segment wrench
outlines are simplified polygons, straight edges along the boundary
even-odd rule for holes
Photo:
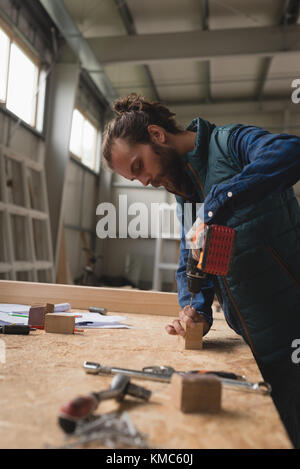
[[[202,371],[180,372],[175,370],[171,367],[167,366],[152,366],[143,368],[141,371],[115,367],[103,366],[98,363],[85,361],[84,366],[86,373],[93,374],[108,375],[120,373],[135,378],[170,383],[173,373],[188,374],[194,373],[205,374],[205,373],[214,374],[219,377],[225,388],[229,388],[235,390],[239,390],[258,393],[264,395],[269,395],[271,392],[271,388],[270,384],[264,381],[256,382],[252,382],[246,381],[245,377],[224,372],[200,372]],[[226,375],[236,376],[236,378],[234,379],[226,377]]]

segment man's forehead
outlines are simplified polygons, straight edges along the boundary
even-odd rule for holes
[[[131,177],[131,163],[134,156],[132,148],[125,140],[121,139],[116,139],[112,147],[112,160],[115,171],[125,177]]]

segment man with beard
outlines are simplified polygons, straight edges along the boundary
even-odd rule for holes
[[[195,205],[204,202],[204,223],[230,226],[236,230],[234,257],[230,273],[226,277],[208,276],[199,294],[195,295],[192,309],[189,305],[191,296],[187,289],[186,264],[188,255],[183,232],[178,269],[176,274],[179,303],[182,309],[177,319],[165,327],[169,334],[185,334],[181,323],[186,322],[192,325],[201,321],[204,325],[204,333],[208,332],[212,324],[212,303],[215,293],[219,300],[229,326],[242,336],[250,347],[264,379],[272,385],[272,397],[295,447],[300,447],[300,366],[292,360],[292,344],[295,339],[300,339],[300,208],[291,187],[300,179],[300,138],[292,135],[282,134],[272,134],[258,127],[235,124],[218,127],[201,118],[197,118],[184,130],[178,125],[172,112],[160,103],[153,103],[134,94],[118,99],[114,104],[115,117],[105,128],[103,143],[103,156],[109,167],[124,177],[131,180],[137,179],[144,185],[163,186],[170,192],[174,193],[183,215],[185,202]]]

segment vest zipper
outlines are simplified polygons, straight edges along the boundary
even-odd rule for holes
[[[281,258],[277,252],[272,246],[268,245],[266,247],[269,252],[271,255],[275,260],[288,275],[291,279],[297,286],[300,290],[300,283],[295,277],[286,264]]]
[[[187,165],[192,173],[193,173],[194,177],[196,180],[199,186],[203,196],[203,199],[205,199],[205,194],[203,186],[200,179],[192,166],[188,161]]]

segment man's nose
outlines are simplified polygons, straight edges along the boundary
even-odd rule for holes
[[[146,185],[150,184],[151,178],[149,176],[145,175],[145,176],[139,178],[140,182],[145,186],[148,186]]]

